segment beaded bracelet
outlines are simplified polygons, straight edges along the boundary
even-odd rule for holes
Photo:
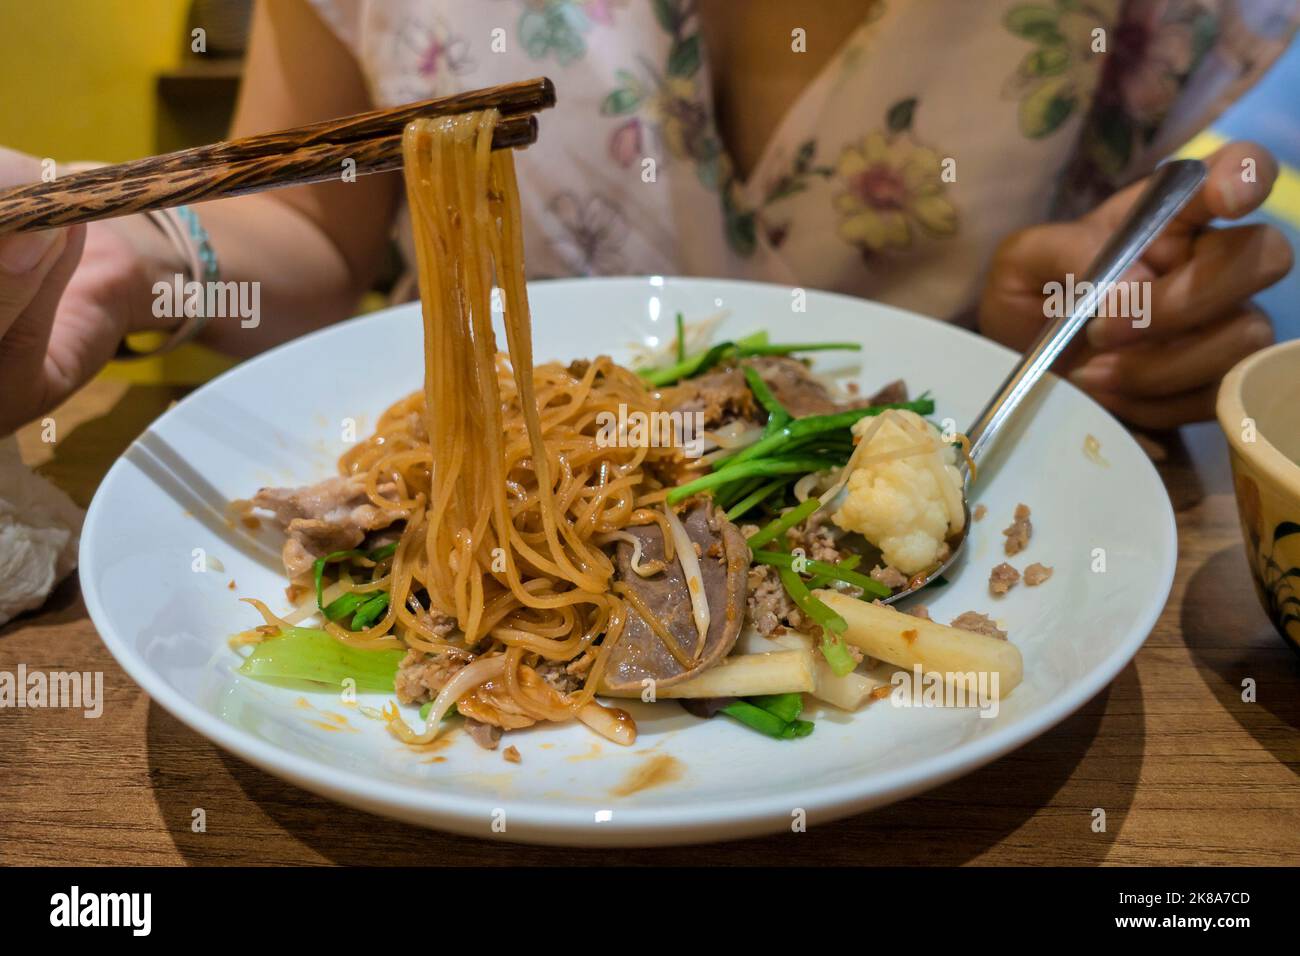
[[[147,218],[164,233],[180,253],[186,265],[182,281],[196,280],[205,284],[219,281],[219,264],[208,233],[193,210],[186,205],[147,213]],[[198,314],[187,316],[182,313],[183,321],[158,347],[144,351],[137,351],[124,341],[119,346],[116,359],[135,359],[164,354],[195,338],[212,318],[201,308]]]

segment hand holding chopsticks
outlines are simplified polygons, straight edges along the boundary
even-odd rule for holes
[[[358,175],[398,170],[402,164],[402,133],[406,124],[416,118],[496,108],[503,118],[494,135],[493,148],[519,148],[535,142],[537,131],[535,112],[555,105],[555,91],[550,79],[539,78],[341,118],[312,125],[203,146],[88,171],[0,193],[0,235],[75,224],[272,189],[342,179],[346,160],[356,164],[345,169]]]

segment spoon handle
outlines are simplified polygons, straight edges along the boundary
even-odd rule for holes
[[[1169,161],[1158,168],[1117,231],[1102,249],[1087,272],[1087,295],[1079,296],[1072,311],[1048,324],[1035,342],[1025,353],[967,432],[971,444],[970,455],[976,461],[1024,398],[1080,330],[1096,312],[1099,304],[1110,289],[1194,195],[1204,180],[1207,172],[1205,164],[1198,160]]]

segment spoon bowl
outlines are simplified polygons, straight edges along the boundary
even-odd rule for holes
[[[970,443],[969,459],[976,464],[1011,415],[1087,322],[1097,313],[1100,304],[1156,237],[1165,229],[1203,184],[1208,169],[1200,160],[1174,160],[1159,166],[1121,224],[1090,266],[1085,283],[1075,283],[1075,289],[1084,289],[1070,312],[1048,323],[1034,344],[1027,350],[967,432]],[[964,523],[957,535],[949,540],[950,552],[946,559],[932,570],[912,578],[908,585],[882,600],[890,605],[928,586],[959,561],[971,527],[970,496],[973,478],[966,463],[962,462]]]

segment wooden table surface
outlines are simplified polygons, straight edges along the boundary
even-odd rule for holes
[[[1179,559],[1172,597],[1143,649],[1111,685],[1064,723],[990,766],[922,796],[801,834],[682,848],[612,852],[523,847],[435,833],[354,811],[289,785],[219,750],[159,708],[127,678],[99,642],[74,580],[64,583],[41,612],[22,617],[0,631],[0,668],[103,670],[105,677],[105,713],[96,721],[59,710],[0,710],[0,862],[10,864],[421,864],[636,863],[933,864],[1299,864],[1300,860],[1300,659],[1285,647],[1257,606],[1244,561],[1222,441],[1213,425],[1192,427],[1166,445],[1167,459],[1159,465],[1178,515]],[[179,393],[162,386],[126,386],[100,380],[56,412],[60,441],[48,446],[32,428],[19,434],[25,457],[84,505],[113,459]],[[207,833],[191,833],[191,813],[197,806],[206,810]],[[1242,681],[1255,680],[1258,701],[1242,702]],[[1106,809],[1106,831],[1093,832],[1093,809]]]

